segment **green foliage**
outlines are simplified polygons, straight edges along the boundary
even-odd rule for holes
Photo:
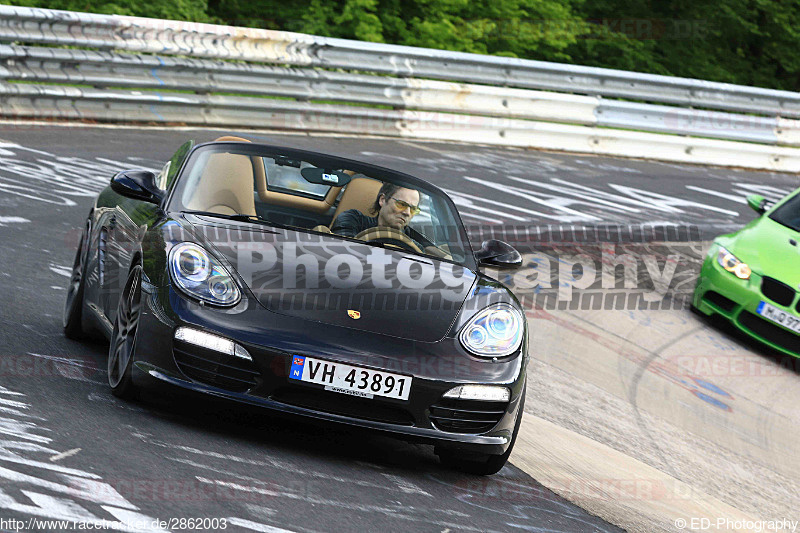
[[[119,0],[11,0],[10,4],[59,9],[217,23],[300,32],[317,35],[596,66],[792,90],[800,90],[800,56],[795,52],[800,46],[800,6],[793,0],[388,0],[156,0],[134,4]]]
[[[800,10],[797,3],[780,0],[722,0],[715,2],[704,0],[670,0],[665,2],[633,0],[587,0],[580,9],[583,17],[594,22],[601,34],[598,38],[583,39],[577,45],[570,47],[569,52],[576,63],[758,86],[792,90],[800,90],[800,60],[794,52],[800,44]],[[602,36],[607,29],[610,33]]]
[[[13,5],[96,13],[125,15],[177,20],[187,20],[199,22],[206,22],[210,20],[207,13],[207,0],[149,0],[145,2],[132,3],[121,0],[113,1],[91,0],[6,0],[2,3]]]
[[[338,0],[332,1],[310,0],[301,25],[292,29],[314,34],[476,53],[526,57],[536,54],[555,58],[571,43],[575,42],[575,24],[559,25],[559,32],[546,31],[551,25],[545,21],[571,19],[570,4],[551,0],[506,0],[499,2],[488,0]]]

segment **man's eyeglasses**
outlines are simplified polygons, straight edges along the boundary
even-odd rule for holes
[[[395,201],[395,209],[399,212],[409,209],[412,216],[419,214],[421,210],[419,206],[412,205],[404,201],[392,197],[391,199]]]

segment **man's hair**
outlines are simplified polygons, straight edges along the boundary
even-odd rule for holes
[[[399,189],[404,188],[399,185],[385,182],[380,189],[373,204],[370,209],[371,213],[377,216],[381,208],[379,200],[381,195],[385,195],[387,200],[393,196]]]

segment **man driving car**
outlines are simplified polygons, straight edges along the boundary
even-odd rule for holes
[[[332,233],[348,237],[355,237],[363,231],[377,226],[390,227],[403,232],[410,236],[407,227],[412,218],[419,212],[420,193],[413,189],[405,188],[395,184],[384,183],[379,191],[374,203],[369,210],[377,216],[371,217],[363,214],[357,209],[351,209],[340,214],[331,229]]]
[[[450,253],[436,246],[424,236],[418,232],[410,229],[408,225],[412,218],[420,212],[419,204],[421,199],[419,191],[390,183],[384,183],[378,193],[374,203],[370,208],[370,212],[375,213],[375,217],[366,216],[357,209],[351,209],[340,214],[336,219],[331,229],[332,233],[348,237],[357,237],[366,230],[376,227],[385,227],[400,231],[412,241],[419,251],[439,257],[452,259]],[[388,240],[393,240],[391,236],[387,236]]]

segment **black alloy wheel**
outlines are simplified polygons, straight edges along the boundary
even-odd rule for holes
[[[138,391],[132,382],[131,371],[140,316],[141,304],[141,289],[143,268],[139,265],[135,265],[131,270],[123,292],[119,301],[116,318],[114,324],[108,358],[108,381],[114,395],[121,398],[130,400],[138,397]]]
[[[91,229],[91,217],[86,223],[75,257],[71,276],[68,288],[63,317],[63,327],[64,333],[67,338],[75,340],[83,338],[85,334],[82,323],[83,315],[83,304],[85,288],[85,270],[87,262]]]

